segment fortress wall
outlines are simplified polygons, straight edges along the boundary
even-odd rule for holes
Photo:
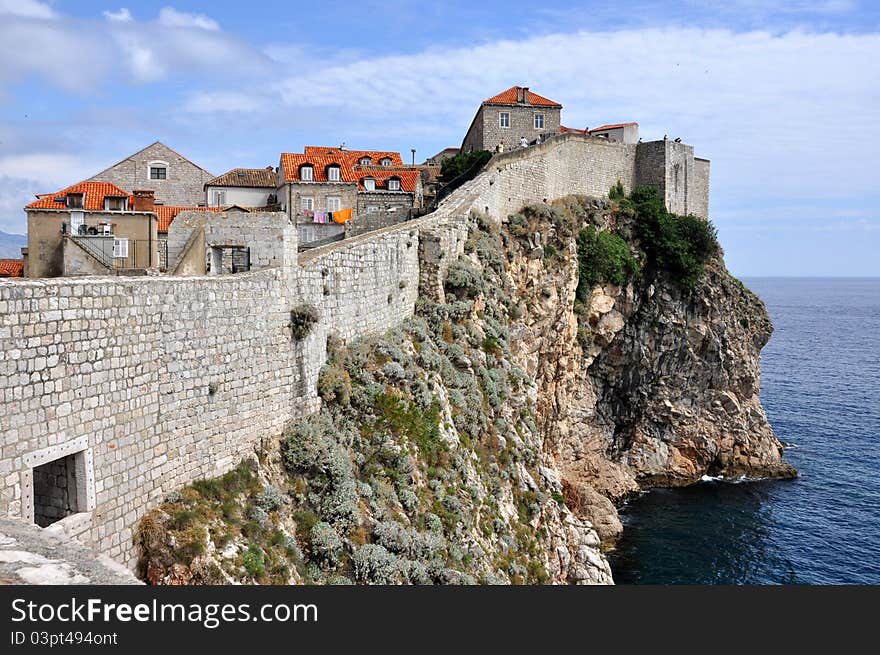
[[[694,158],[694,175],[692,199],[688,206],[692,214],[705,218],[709,217],[710,170],[710,161],[705,159]]]
[[[628,191],[636,180],[636,147],[571,134],[556,137],[539,146],[494,157],[486,171],[449,196],[433,214],[296,255],[293,231],[284,229],[281,266],[243,274],[199,277],[61,278],[0,283],[0,513],[31,519],[34,467],[73,454],[83,502],[76,513],[53,525],[122,562],[133,565],[132,531],[140,517],[170,492],[200,478],[224,473],[263,440],[278,435],[287,421],[317,409],[316,380],[326,358],[327,338],[332,332],[346,340],[386,331],[412,315],[419,292],[442,300],[442,281],[446,268],[463,251],[469,214],[476,209],[500,221],[526,203],[543,202],[574,193],[604,195],[619,178]],[[293,341],[290,328],[290,310],[303,302],[316,306],[320,320],[306,339]]]
[[[199,478],[225,472],[260,440],[280,430],[291,411],[291,390],[300,373],[291,339],[281,269],[275,269],[221,278],[68,278],[0,284],[0,431],[2,438],[0,513],[31,519],[32,467],[77,452],[90,466],[79,475],[89,492],[79,497],[79,509],[92,512],[80,539],[122,562],[133,563],[132,530],[140,516],[166,493]]]

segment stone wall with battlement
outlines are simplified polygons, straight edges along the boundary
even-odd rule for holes
[[[387,331],[412,315],[419,294],[440,299],[445,268],[463,251],[469,214],[475,210],[501,221],[527,203],[547,202],[571,194],[604,195],[619,179],[628,191],[638,178],[637,147],[567,133],[536,147],[495,156],[483,173],[448,197],[433,214],[297,254],[294,229],[277,230],[275,216],[262,216],[272,239],[281,238],[281,265],[236,275],[177,277],[54,278],[0,283],[0,514],[34,519],[34,468],[61,458],[75,457],[79,511],[54,523],[51,529],[73,536],[130,567],[135,561],[132,533],[139,518],[169,492],[200,478],[222,474],[266,439],[279,434],[288,420],[314,412],[319,405],[316,383],[331,332],[346,340]],[[294,340],[290,328],[290,310],[305,303],[317,307],[320,319],[306,338]],[[237,227],[238,218],[227,217],[220,228]],[[232,237],[216,234],[224,244]]]

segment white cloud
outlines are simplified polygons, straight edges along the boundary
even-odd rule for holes
[[[262,110],[270,104],[271,100],[254,93],[232,92],[220,91],[216,92],[197,92],[191,95],[184,104],[184,111],[197,114],[221,112],[254,112]]]
[[[5,14],[27,18],[46,19],[54,18],[56,15],[54,11],[48,4],[34,0],[0,0],[0,15]]]
[[[197,28],[210,31],[218,31],[220,28],[218,23],[214,20],[203,14],[190,13],[178,11],[172,7],[164,7],[159,11],[158,22],[165,27],[182,28]]]
[[[132,22],[133,18],[129,9],[122,7],[118,11],[114,12],[107,10],[103,12],[104,17],[111,22]]]

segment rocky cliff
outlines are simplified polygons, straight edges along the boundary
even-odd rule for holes
[[[270,435],[256,456],[222,478],[199,482],[173,495],[140,523],[141,574],[151,583],[259,582],[264,583],[610,583],[613,577],[603,554],[622,530],[614,506],[643,487],[694,484],[704,475],[772,477],[793,476],[759,402],[759,355],[773,328],[761,301],[727,273],[711,232],[703,224],[665,214],[648,198],[603,200],[571,196],[550,206],[526,207],[500,225],[473,215],[465,254],[447,269],[444,303],[421,300],[415,318],[379,338],[327,345],[331,356],[320,377],[321,412],[289,426],[284,435]]]

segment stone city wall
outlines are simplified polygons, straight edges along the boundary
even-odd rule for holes
[[[170,492],[200,478],[222,474],[266,439],[279,434],[287,421],[318,409],[316,383],[331,332],[345,340],[387,331],[412,315],[419,294],[441,298],[444,269],[463,251],[469,214],[475,210],[501,221],[526,203],[545,202],[574,193],[603,196],[619,178],[629,190],[635,178],[635,146],[565,134],[536,147],[495,156],[485,172],[452,194],[430,215],[297,254],[293,228],[283,229],[280,266],[235,275],[137,278],[116,277],[58,278],[0,283],[0,514],[34,520],[34,469],[53,461],[74,455],[78,511],[52,525],[130,567],[136,558],[131,535],[140,517]],[[305,339],[293,340],[290,327],[291,310],[305,303],[318,309],[319,321]],[[180,248],[190,239],[180,235]]]

